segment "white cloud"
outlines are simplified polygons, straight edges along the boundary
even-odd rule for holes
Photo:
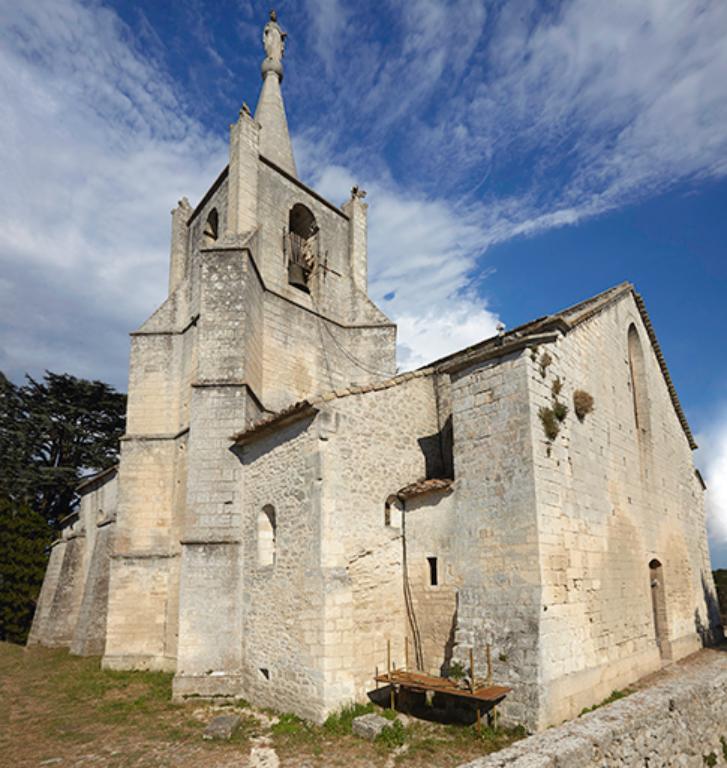
[[[39,0],[26,4],[0,1],[0,37],[0,164],[4,181],[0,188],[0,261],[3,271],[4,316],[0,337],[0,368],[14,376],[46,367],[82,375],[106,377],[125,389],[126,378],[127,332],[135,328],[163,298],[165,293],[170,211],[179,197],[200,195],[226,162],[224,144],[187,118],[173,86],[158,63],[139,54],[129,41],[128,31],[113,13],[96,4],[87,6],[73,0]]]
[[[391,181],[374,178],[356,178],[348,168],[335,165],[321,165],[316,171],[307,156],[321,157],[323,153],[310,142],[301,143],[303,166],[313,172],[316,189],[333,201],[346,200],[354,183],[367,189],[369,205],[369,291],[373,298],[398,325],[398,360],[401,367],[407,369],[418,367],[494,334],[498,317],[487,309],[486,301],[473,290],[473,270],[488,241],[489,235],[477,211],[457,207],[441,199],[430,199],[398,190]]]
[[[722,177],[727,171],[727,93],[723,87],[727,74],[727,4],[718,0],[651,0],[639,3],[604,3],[599,0],[572,0],[550,13],[529,11],[526,5],[508,4],[493,24],[483,79],[463,91],[453,106],[462,130],[445,134],[430,131],[430,156],[437,157],[433,147],[445,140],[453,148],[446,160],[448,168],[485,162],[507,169],[508,159],[534,154],[532,171],[520,179],[516,196],[521,201],[507,236],[570,223],[661,191],[680,181]]]
[[[326,69],[326,73],[329,77],[333,74],[345,34],[345,29],[348,19],[348,13],[340,0],[306,0],[308,14],[312,22],[311,27],[314,47],[317,53],[323,59]]]
[[[373,297],[400,323],[401,363],[415,365],[490,335],[497,318],[476,294],[485,250],[492,243],[572,223],[686,179],[717,177],[727,172],[727,45],[727,4],[713,0],[647,0],[641,3],[564,2],[551,12],[531,0],[492,6],[481,0],[419,0],[408,5],[382,4],[374,16],[388,34],[374,34],[371,9],[341,0],[308,0],[305,7],[316,52],[327,66],[325,82],[313,66],[305,69],[304,35],[293,28],[296,83],[317,106],[292,121],[300,173],[336,202],[344,201],[354,180],[370,190],[370,280]],[[169,210],[182,194],[197,198],[225,163],[225,142],[192,120],[175,84],[149,51],[138,51],[129,31],[109,8],[76,0],[39,0],[26,4],[0,0],[0,166],[11,183],[0,186],[0,248],[6,316],[0,335],[0,367],[15,373],[44,366],[109,377],[123,387],[127,331],[137,326],[165,294]],[[394,141],[400,173],[414,182],[406,189],[392,178],[381,150]]]
[[[709,426],[696,437],[700,446],[699,457],[704,463],[703,471],[707,488],[706,501],[710,539],[727,556],[727,407],[724,407],[718,417],[710,422]]]

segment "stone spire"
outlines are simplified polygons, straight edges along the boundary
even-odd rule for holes
[[[280,87],[283,76],[283,68],[282,59],[284,55],[286,34],[278,25],[276,12],[273,10],[263,32],[263,44],[266,56],[261,67],[263,84],[255,114],[255,119],[260,125],[260,154],[294,176],[297,175],[287,123],[286,115]]]

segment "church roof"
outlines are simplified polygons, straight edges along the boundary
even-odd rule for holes
[[[416,377],[430,376],[436,373],[454,373],[476,363],[495,358],[532,346],[551,342],[594,317],[626,296],[632,295],[640,314],[666,384],[671,401],[691,449],[697,447],[671,378],[668,368],[643,300],[630,282],[624,282],[603,292],[556,313],[538,318],[504,333],[489,338],[437,360],[415,371],[397,375],[389,379],[362,386],[354,386],[333,391],[297,402],[287,408],[272,414],[267,414],[231,438],[236,444],[241,445],[282,426],[316,413],[323,404],[348,395],[376,391],[399,385]]]

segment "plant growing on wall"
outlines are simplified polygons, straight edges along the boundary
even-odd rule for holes
[[[579,421],[582,423],[587,415],[593,411],[594,403],[593,397],[586,391],[578,389],[573,392],[573,404],[575,413]]]
[[[540,361],[540,372],[542,377],[545,378],[547,371],[548,367],[552,364],[553,360],[547,351],[542,354]]]
[[[562,423],[565,419],[567,415],[569,410],[567,406],[561,401],[555,399],[552,410],[554,415],[558,422]]]
[[[553,441],[559,433],[560,429],[560,425],[553,408],[547,407],[541,407],[538,414],[541,421],[546,438],[550,441]]]

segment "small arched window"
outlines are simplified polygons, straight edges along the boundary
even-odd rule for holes
[[[633,322],[628,328],[628,354],[634,415],[637,432],[640,436],[649,433],[649,402],[646,381],[645,358],[639,334]]]
[[[208,244],[214,242],[218,239],[219,227],[219,217],[217,209],[213,208],[208,214],[203,232],[205,240]]]
[[[318,234],[319,230],[313,213],[303,204],[297,203],[291,209],[289,215],[289,223],[286,241],[288,276],[289,283],[302,290],[308,291],[309,280],[318,259]]]
[[[261,566],[273,565],[275,561],[276,537],[276,515],[275,508],[271,505],[265,505],[258,514],[257,531],[258,555],[258,564]]]

